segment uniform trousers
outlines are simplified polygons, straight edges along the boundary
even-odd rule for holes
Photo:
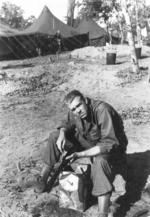
[[[126,153],[124,152],[118,147],[119,148],[112,149],[109,153],[105,154],[101,154],[93,158],[91,170],[91,177],[93,185],[92,194],[97,197],[104,195],[113,191],[113,182],[116,174],[121,174],[124,180],[126,181],[127,174],[126,165]],[[56,142],[59,135],[59,131],[54,132],[50,133],[50,134],[47,145],[43,153],[43,159],[44,163],[52,167],[60,160],[61,153],[57,147]],[[64,148],[67,152],[70,148],[75,147],[76,151],[81,151],[86,150],[93,147],[94,146],[79,134],[77,133],[74,135],[66,136],[66,143]]]

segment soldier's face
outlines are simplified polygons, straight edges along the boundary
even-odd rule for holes
[[[88,107],[86,99],[84,100],[83,100],[79,97],[75,97],[73,101],[69,104],[67,104],[67,106],[72,113],[79,117],[83,119],[87,117],[88,113]]]

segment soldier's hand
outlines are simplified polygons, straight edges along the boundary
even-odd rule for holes
[[[71,155],[66,157],[67,160],[71,159],[75,159],[74,160],[78,158],[81,158],[85,156],[84,152],[76,152],[72,154]]]
[[[74,153],[66,157],[66,160],[77,159],[78,157],[77,152]]]
[[[63,150],[66,142],[66,139],[64,135],[59,135],[58,140],[57,138],[56,144],[61,153],[62,153]]]

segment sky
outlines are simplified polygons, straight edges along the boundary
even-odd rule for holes
[[[38,17],[42,11],[43,7],[44,9],[45,4],[56,17],[64,22],[65,20],[64,16],[66,16],[67,12],[67,4],[68,0],[0,0],[0,8],[3,2],[7,2],[9,1],[11,3],[21,7],[22,10],[24,10],[24,18],[26,18],[30,16],[30,15],[34,15],[37,19]]]
[[[65,22],[65,17],[67,13],[67,4],[68,0],[0,0],[0,8],[3,1],[4,2],[9,1],[9,2],[21,7],[21,9],[23,9],[25,13],[24,14],[24,18],[26,18],[30,16],[30,15],[34,15],[37,19],[45,5],[47,6],[54,15],[55,16],[62,21]],[[150,5],[150,0],[146,0],[146,4],[149,5]]]

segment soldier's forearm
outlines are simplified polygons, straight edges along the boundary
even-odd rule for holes
[[[95,147],[89,149],[81,152],[77,152],[77,154],[79,158],[86,157],[92,157],[100,154],[101,153],[100,148],[99,146],[95,146]]]

